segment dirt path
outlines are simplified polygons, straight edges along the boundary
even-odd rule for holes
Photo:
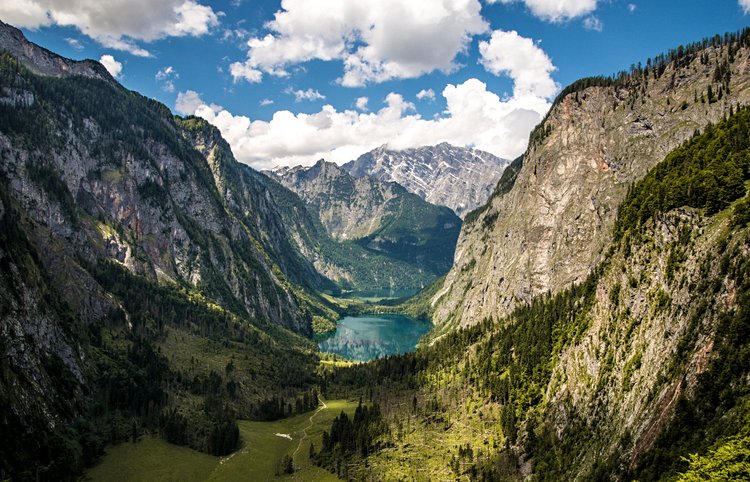
[[[328,408],[324,400],[318,395],[318,399],[321,405],[309,418],[309,424],[303,431],[303,436],[300,440],[297,447],[293,453],[292,458],[294,459],[301,448],[302,444],[308,437],[307,430],[311,428],[314,424],[313,419],[317,416],[319,412]]]
[[[300,450],[303,443],[308,437],[307,431],[314,425],[314,419],[318,414],[319,412],[328,408],[324,400],[318,395],[318,399],[321,405],[309,418],[309,423],[307,427],[303,431],[303,437],[300,439],[297,447],[293,453],[292,460],[296,460],[297,455]],[[295,479],[297,479],[297,475],[295,473]]]

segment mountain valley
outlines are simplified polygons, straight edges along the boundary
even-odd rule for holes
[[[629,480],[652,481],[741,480],[750,474],[750,95],[750,28],[682,45],[613,76],[583,78],[562,89],[530,136],[526,151],[513,161],[446,143],[402,150],[379,147],[342,166],[322,159],[313,165],[261,171],[238,161],[240,151],[221,128],[197,115],[174,115],[167,106],[126,88],[99,61],[71,61],[29,41],[20,30],[0,21],[0,371],[0,480],[502,480]],[[369,326],[387,323],[389,340]],[[366,331],[369,338],[355,338],[351,325]]]

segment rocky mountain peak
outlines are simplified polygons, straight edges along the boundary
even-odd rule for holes
[[[461,222],[450,209],[430,204],[394,182],[385,182],[368,176],[354,177],[339,165],[321,159],[311,167],[300,166],[266,172],[300,197],[312,212],[316,214],[328,233],[339,242],[354,241],[374,253],[385,254],[399,260],[418,264],[419,268],[437,275],[443,274],[452,260],[455,238]]]
[[[437,145],[399,150],[390,149],[385,145],[379,147],[342,166],[346,170],[354,177],[372,176],[382,181],[396,182],[428,202],[449,207],[461,217],[482,204],[487,200],[509,162],[484,151],[459,147],[444,142]]]

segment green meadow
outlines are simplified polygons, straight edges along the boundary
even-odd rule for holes
[[[155,436],[144,436],[136,443],[127,442],[110,448],[99,464],[88,471],[84,480],[113,482],[166,481],[194,482],[211,481],[261,481],[292,480],[339,481],[336,476],[310,463],[309,457],[310,443],[314,444],[316,450],[320,449],[323,431],[330,428],[333,419],[342,411],[352,415],[357,405],[356,401],[335,400],[326,402],[314,411],[274,422],[238,421],[242,439],[242,447],[235,453],[225,457],[215,457],[183,447],[170,444]],[[286,455],[293,456],[295,471],[292,475],[276,476],[281,459]],[[291,439],[277,434],[288,435]]]

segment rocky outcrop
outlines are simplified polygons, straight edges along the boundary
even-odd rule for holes
[[[439,145],[401,150],[393,150],[383,146],[364,154],[357,159],[341,166],[355,177],[371,176],[382,181],[396,182],[430,203],[450,207],[461,219],[470,211],[484,204],[490,196],[505,168],[510,162],[480,150],[458,147],[445,143]]]
[[[734,105],[750,103],[750,53],[746,47],[731,54],[726,46],[708,46],[702,55],[694,55],[666,64],[660,74],[633,75],[621,82],[572,90],[557,100],[543,123],[535,130],[516,181],[509,193],[494,195],[475,218],[464,224],[455,255],[454,266],[431,303],[435,311],[434,322],[442,327],[471,325],[487,317],[500,317],[519,305],[546,291],[556,292],[583,279],[600,260],[611,239],[617,209],[629,187],[667,154],[709,123],[718,122]],[[730,72],[727,90],[717,78],[717,69],[726,63]]]
[[[388,217],[393,215],[393,200],[407,193],[402,187],[391,183],[381,183],[369,177],[354,178],[335,163],[319,160],[316,164],[310,167],[297,166],[292,168],[283,168],[269,173],[286,187],[299,195],[318,217],[334,239],[341,240],[361,239],[381,229],[388,221]]]

